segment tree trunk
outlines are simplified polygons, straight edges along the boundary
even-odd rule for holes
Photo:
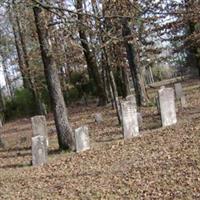
[[[99,71],[98,72],[98,67],[95,61],[95,56],[91,50],[88,43],[86,34],[84,30],[79,26],[79,35],[81,40],[81,44],[83,48],[86,61],[90,78],[92,78],[93,79],[97,89],[97,94],[99,98],[99,105],[102,106],[106,104],[106,95],[103,86]],[[77,0],[77,3],[76,8],[78,12],[80,12],[83,10],[83,4],[82,6],[83,1],[81,0]],[[78,19],[80,23],[83,21],[83,18],[81,13],[79,14],[78,15]]]
[[[68,149],[73,150],[75,149],[74,144],[74,134],[67,117],[67,108],[66,108],[62,92],[59,78],[57,70],[54,59],[53,59],[51,42],[49,37],[48,36],[48,31],[47,27],[45,23],[45,16],[42,9],[40,7],[36,6],[33,8],[34,14],[36,27],[38,35],[38,37],[40,45],[41,54],[44,66],[44,71],[48,87],[50,97],[53,110],[54,118],[57,131],[58,141],[60,150],[64,150]]]
[[[142,91],[146,88],[142,86],[141,73],[139,68],[137,64],[136,57],[136,53],[134,48],[132,44],[128,42],[127,38],[126,37],[131,35],[131,30],[129,26],[128,25],[128,21],[125,17],[122,21],[123,28],[122,32],[123,31],[124,42],[127,54],[127,57],[131,73],[131,74],[133,81],[136,97],[138,107],[145,103],[148,98],[145,95],[146,91]]]

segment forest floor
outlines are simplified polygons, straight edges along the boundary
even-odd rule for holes
[[[183,84],[185,91],[188,104],[188,108],[182,109],[177,101],[178,124],[167,128],[161,128],[161,122],[156,107],[145,107],[141,109],[143,120],[140,129],[141,136],[128,141],[124,141],[122,135],[122,131],[117,122],[115,111],[108,107],[103,108],[92,105],[86,107],[82,106],[76,106],[69,108],[69,117],[74,129],[84,125],[88,125],[91,139],[91,150],[81,153],[65,152],[59,153],[54,125],[51,114],[48,118],[48,124],[50,144],[48,163],[42,167],[31,167],[31,126],[30,119],[23,119],[11,122],[4,125],[2,133],[2,139],[5,143],[5,147],[0,149],[0,199],[25,199],[73,199],[141,199],[179,199],[183,200],[196,199],[200,199],[200,81],[188,81]],[[97,112],[101,112],[105,121],[101,124],[96,124],[93,115]],[[155,90],[150,89],[149,93],[152,98],[155,94]]]

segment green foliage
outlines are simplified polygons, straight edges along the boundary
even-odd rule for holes
[[[78,101],[79,100],[84,96],[96,96],[96,90],[95,85],[91,79],[90,81],[87,72],[88,71],[83,71],[81,72],[74,72],[71,74],[71,78],[70,82],[67,86],[67,89],[65,94],[64,95],[65,100],[68,104],[72,102]]]
[[[173,69],[169,68],[171,69],[165,67],[157,66],[155,67],[153,67],[152,70],[155,81],[162,81],[160,80],[171,78],[173,74]]]
[[[12,98],[8,98],[6,101],[5,108],[5,117],[7,120],[10,119],[14,119],[20,117],[25,117],[33,115],[35,112],[36,114],[36,106],[34,103],[34,99],[32,94],[29,90],[25,89],[20,89],[16,91],[14,97]]]

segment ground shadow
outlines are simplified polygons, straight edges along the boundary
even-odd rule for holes
[[[6,152],[10,152],[21,151],[26,151],[31,149],[30,145],[29,147],[22,147],[8,148],[10,149],[4,148],[0,149],[0,153]]]
[[[0,155],[0,158],[6,159],[7,158],[11,158],[22,157],[29,156],[32,154],[29,152],[24,153],[18,152],[16,154],[12,155]]]
[[[0,169],[11,169],[22,168],[31,166],[31,161],[30,163],[20,164],[14,164],[1,166]]]

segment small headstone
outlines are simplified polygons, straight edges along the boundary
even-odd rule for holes
[[[182,85],[181,83],[176,83],[175,85],[175,89],[176,99],[180,100],[182,96],[184,96]]]
[[[185,95],[184,94],[181,98],[181,104],[182,108],[187,108],[187,103]]]
[[[121,103],[122,117],[122,124],[124,139],[129,139],[139,135],[138,115],[137,112],[136,105],[131,101],[125,101]]]
[[[42,115],[38,115],[40,116],[35,116],[31,118],[32,126],[33,133],[33,137],[38,136],[43,136],[45,137],[47,142],[47,147],[48,145],[48,135],[47,126],[46,117]]]
[[[32,165],[34,166],[45,165],[43,164],[47,163],[47,147],[46,138],[43,136],[34,136],[36,137],[32,137]]]
[[[75,130],[75,135],[76,147],[76,151],[79,152],[85,151],[90,149],[89,135],[88,128],[87,126],[83,126]]]
[[[176,112],[175,104],[175,100],[174,89],[172,88],[162,88],[164,89],[160,89],[158,93],[159,95],[160,109],[162,124],[163,127],[169,126],[177,123]]]
[[[96,113],[95,116],[95,122],[99,124],[103,122],[103,118],[101,113]]]

